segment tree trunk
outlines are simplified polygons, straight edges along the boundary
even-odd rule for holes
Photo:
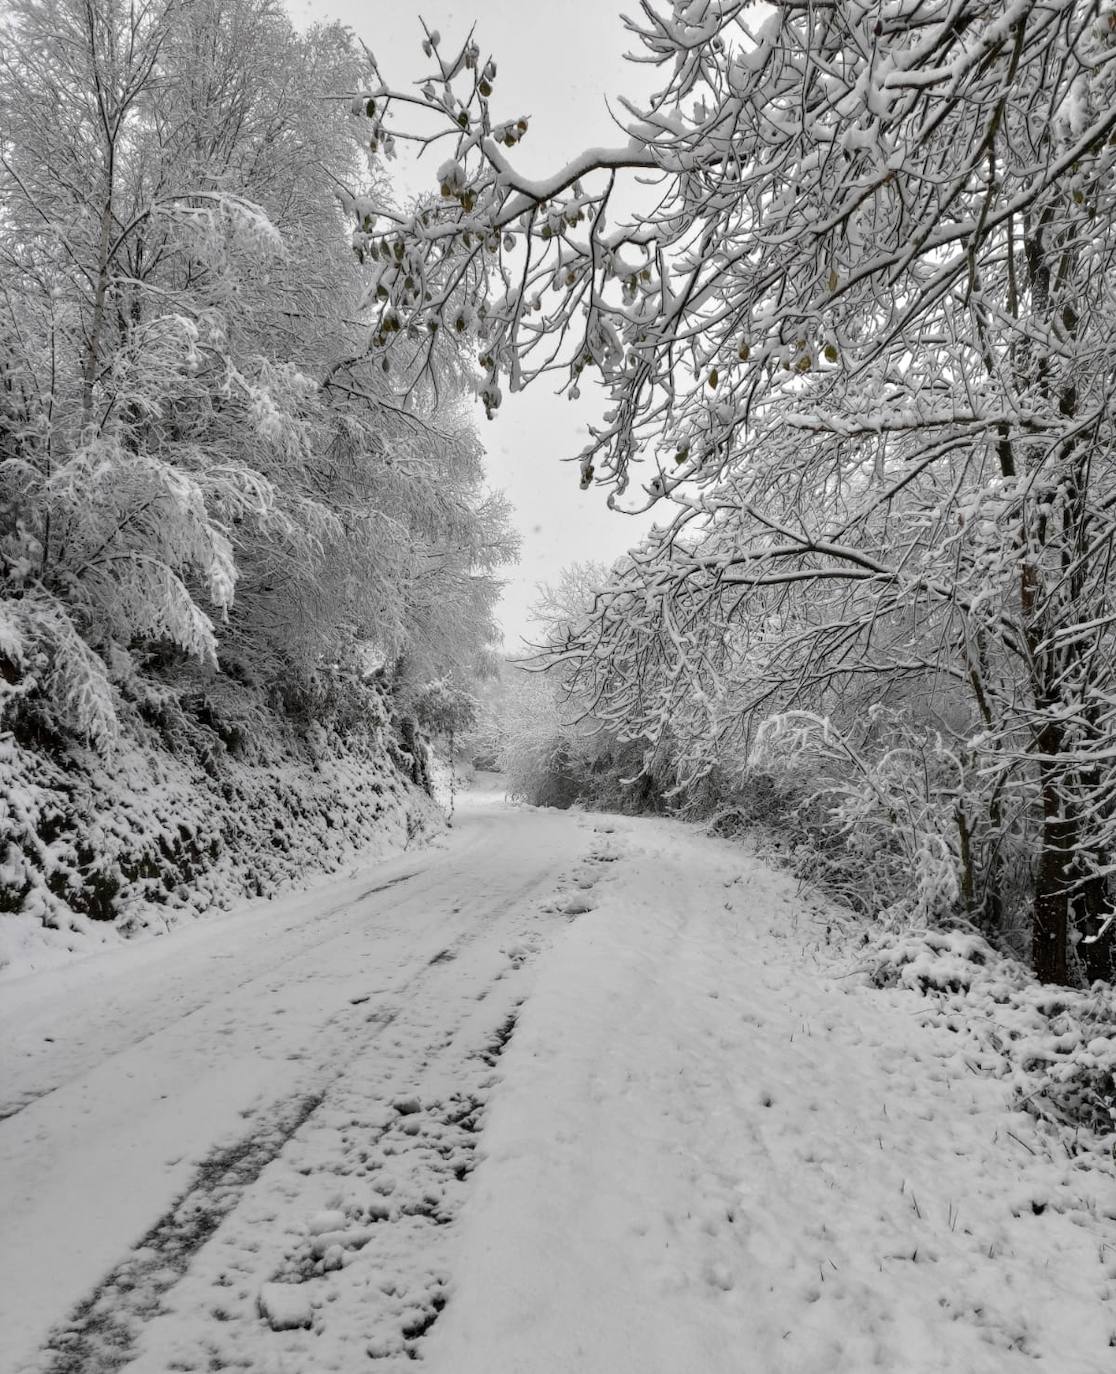
[[[1100,937],[1096,938],[1112,911],[1107,879],[1095,870],[1077,876],[1071,901],[1071,918],[1074,929],[1086,937],[1077,948],[1084,966],[1085,975],[1090,983],[1099,980],[1111,983],[1116,975],[1116,922],[1108,926]],[[1100,868],[1101,856],[1094,854],[1091,858],[1096,867]]]
[[[1041,847],[1034,896],[1031,957],[1033,970],[1041,982],[1063,984],[1068,981],[1067,949],[1068,945],[1070,892],[1069,867],[1073,853],[1072,838],[1073,824],[1064,816],[1064,805],[1058,789],[1058,774],[1055,765],[1041,764],[1040,771],[1043,814]]]
[[[104,324],[106,299],[109,281],[109,251],[113,218],[113,166],[111,156],[106,169],[106,190],[104,207],[102,212],[92,319],[82,371],[82,408],[83,424],[88,425],[92,418],[93,396],[100,352],[101,335]]]

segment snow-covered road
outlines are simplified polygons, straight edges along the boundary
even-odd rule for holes
[[[568,918],[538,910],[574,857],[589,846],[585,830],[566,817],[507,810],[491,802],[469,807],[446,840],[314,891],[251,908],[155,939],[0,984],[0,1161],[0,1370],[96,1370],[107,1366],[101,1347],[130,1348],[131,1332],[284,1145],[345,1102],[354,1085],[429,1097],[460,1086],[446,1066],[483,1050],[505,1023],[527,984],[529,955]],[[41,1350],[52,1328],[92,1300],[67,1339]],[[114,1273],[145,1240],[144,1272]]]
[[[5,1374],[158,1374],[234,1370],[255,1374],[346,1374],[365,1367],[400,1373],[419,1360],[436,1374],[1004,1374],[1098,1374],[1111,1368],[1116,1332],[1116,1171],[1106,1157],[1021,1112],[1010,1079],[969,1030],[990,1008],[1004,1039],[1020,1038],[991,969],[982,1004],[876,985],[858,966],[865,932],[736,845],[709,839],[676,822],[517,810],[474,797],[446,842],[297,896],[20,979],[0,979],[0,1111],[0,1370]],[[1059,1033],[1059,998],[1048,990],[1032,1008],[1029,1055],[1042,1057]],[[1098,1064],[1111,1036],[1091,1043]]]

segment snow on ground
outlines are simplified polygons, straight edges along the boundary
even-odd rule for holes
[[[147,1358],[136,1341],[142,1329],[177,1351],[179,1339],[150,1318],[194,1291],[194,1272],[208,1296],[184,1315],[182,1367],[210,1367],[188,1363],[216,1340],[259,1340],[259,1290],[274,1278],[308,1277],[357,1246],[336,1239],[316,1256],[308,1225],[324,1211],[343,1211],[367,1230],[390,1190],[393,1225],[376,1236],[396,1281],[410,1264],[417,1292],[335,1325],[338,1352],[347,1351],[355,1328],[364,1344],[390,1336],[398,1350],[424,1290],[432,1304],[437,1256],[410,1233],[436,1226],[430,1191],[460,1192],[469,1167],[481,1099],[509,1018],[530,985],[532,955],[567,923],[565,915],[539,909],[588,840],[569,818],[506,810],[490,803],[474,805],[439,845],[353,874],[342,882],[70,962],[23,977],[0,976],[0,1311],[0,1370],[96,1371]],[[396,1188],[350,1187],[389,1158]],[[260,1368],[299,1333],[278,1338],[267,1324]],[[250,1287],[229,1292],[222,1273],[252,1269]],[[164,1374],[173,1358],[159,1345],[146,1367]],[[225,1307],[234,1302],[243,1321],[224,1321]]]
[[[1111,1369],[1116,1331],[1116,1169],[1097,1150],[1075,1153],[1064,1132],[1013,1107],[1019,1076],[986,1073],[955,999],[942,1007],[902,981],[920,962],[875,948],[855,963],[830,911],[738,847],[673,823],[509,809],[472,796],[442,849],[393,861],[326,888],[25,979],[0,979],[0,1034],[13,1049],[0,1079],[11,1116],[0,1124],[0,1369],[25,1374],[238,1370],[274,1374],[428,1367],[436,1374],[778,1374]]]
[[[971,1070],[947,1025],[921,1026],[924,999],[906,990],[877,990],[833,963],[821,907],[812,912],[791,883],[730,848],[668,823],[615,821],[616,882],[549,954],[501,1067],[502,1080],[485,1132],[447,1311],[427,1341],[426,1362],[438,1374],[667,1373],[859,1374],[867,1370],[975,1374],[1044,1368],[1064,1374],[1112,1369],[1116,1356],[1116,1193],[1112,1166],[1081,1169],[1029,1116],[1008,1110],[1008,1085]]]

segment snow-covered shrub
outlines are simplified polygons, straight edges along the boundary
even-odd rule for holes
[[[68,916],[66,905],[56,891],[59,876],[76,857],[73,848],[64,839],[69,803],[66,777],[55,765],[45,765],[41,756],[20,746],[10,732],[0,735],[0,834],[3,838],[3,848],[0,852],[0,923],[13,913],[22,913],[34,923],[55,927],[66,924]]]
[[[443,807],[452,821],[460,779],[457,762],[457,755],[460,736],[477,725],[478,703],[474,694],[447,678],[441,678],[424,685],[408,697],[407,705],[416,722],[429,738],[440,743],[444,757],[435,754],[430,763],[430,791]]]
[[[1003,941],[1005,937],[1005,908],[1020,904],[1026,880],[1023,861],[1013,855],[1020,842],[1004,812],[989,795],[989,785],[962,744],[952,744],[907,713],[871,706],[858,726],[841,728],[825,717],[804,710],[769,716],[758,728],[747,777],[780,801],[781,820],[788,823],[796,870],[840,897],[848,905],[890,924],[940,924],[963,918]]]
[[[553,734],[537,739],[522,737],[510,739],[500,757],[501,770],[504,774],[507,794],[511,799],[525,801],[533,805],[567,809],[582,799],[585,771],[572,751],[569,740],[563,734]]]
[[[577,803],[596,809],[633,813],[664,810],[668,788],[674,780],[666,750],[650,751],[644,741],[624,741],[583,713],[555,675],[515,672],[501,701],[497,732],[500,749],[498,760],[510,796],[536,805],[566,808]]]
[[[925,1022],[958,1035],[970,1066],[1011,1082],[1013,1099],[1020,1108],[1050,1123],[1063,1136],[1070,1154],[1086,1149],[1108,1152],[1116,1145],[1116,991],[1101,982],[1089,990],[1055,989],[1040,984],[1022,963],[998,951],[972,930],[877,931],[866,936],[868,948],[857,955],[857,963],[872,987],[909,989],[926,997]]]
[[[869,978],[875,987],[903,986],[921,992],[963,992],[969,990],[992,967],[998,970],[998,986],[1010,991],[1024,987],[1029,981],[1023,967],[998,955],[984,939],[975,933],[958,930],[887,932],[873,942]]]
[[[429,735],[439,735],[449,739],[464,733],[475,726],[477,718],[477,700],[471,692],[448,679],[442,678],[426,684],[415,693],[409,702],[409,706],[417,721]]]
[[[34,588],[21,597],[0,597],[0,728],[17,729],[26,735],[40,729],[50,734],[65,730],[104,749],[117,737],[118,722],[106,664],[81,638],[66,607],[42,588]]]
[[[504,703],[502,746],[499,761],[506,778],[507,793],[511,798],[542,806],[568,807],[580,798],[588,767],[576,729],[568,724],[559,707],[553,683],[544,676],[522,673],[512,680]]]

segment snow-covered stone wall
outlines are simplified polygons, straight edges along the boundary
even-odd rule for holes
[[[72,741],[0,735],[0,968],[30,944],[66,949],[174,924],[247,897],[266,896],[319,873],[336,871],[357,854],[394,852],[442,828],[442,813],[414,779],[425,775],[425,759],[416,764],[392,721],[383,721],[340,734],[315,724],[299,729],[278,714],[260,719],[258,703],[251,739],[225,722],[184,710],[170,697],[161,711],[129,711],[121,738],[107,756]]]

